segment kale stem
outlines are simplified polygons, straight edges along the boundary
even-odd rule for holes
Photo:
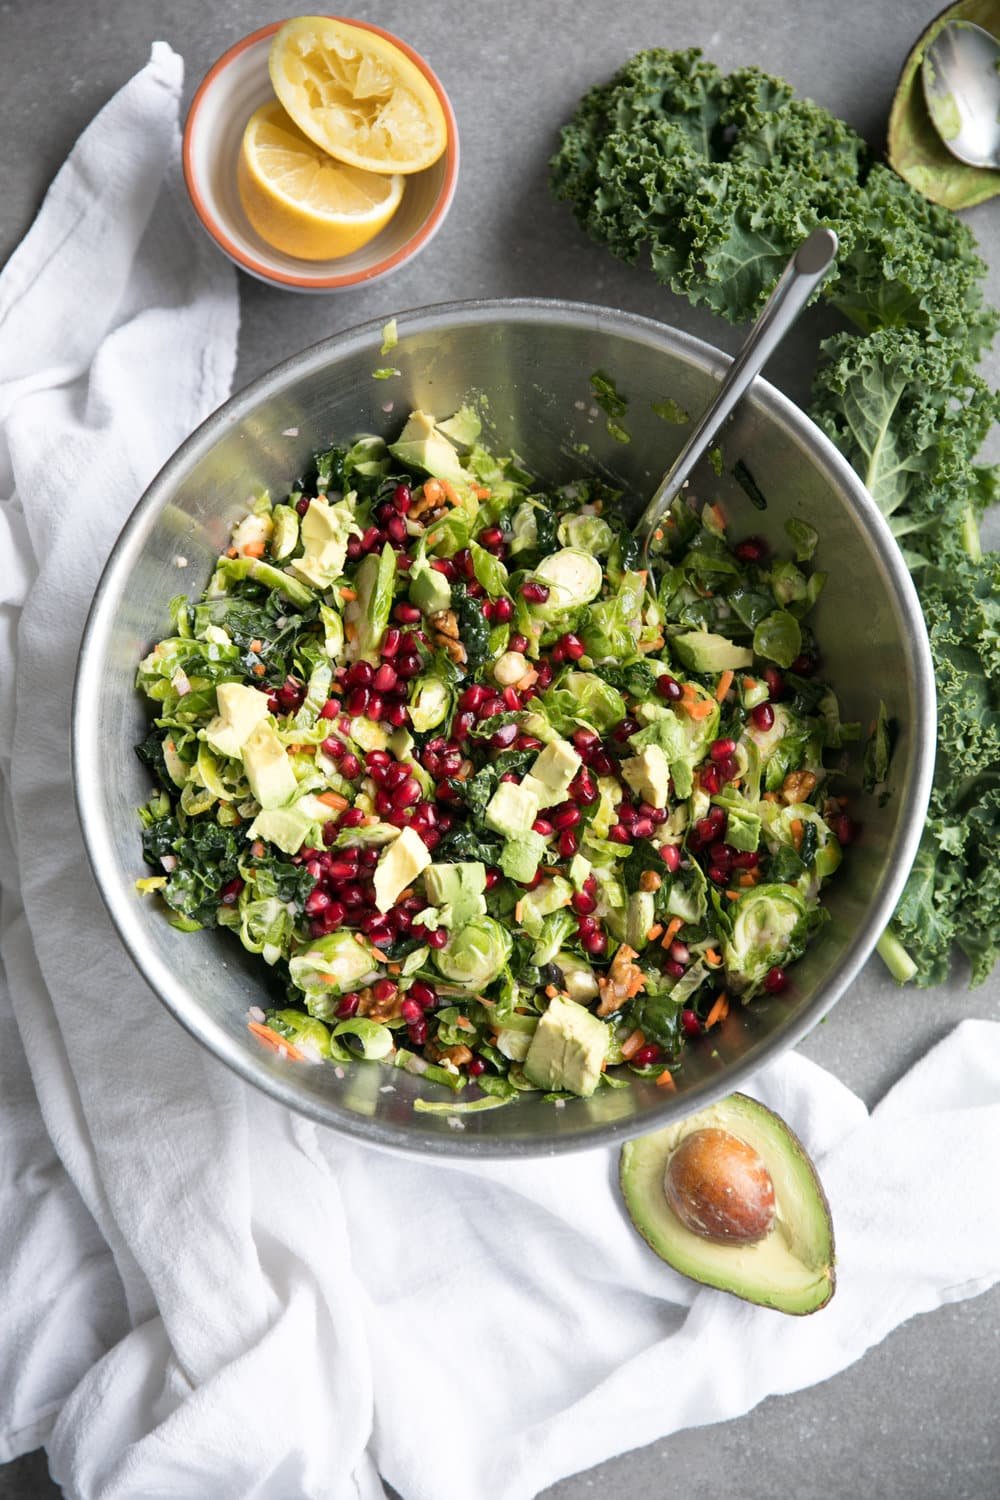
[[[876,946],[878,952],[894,978],[900,984],[904,984],[911,980],[917,972],[916,964],[890,929],[886,929]]]

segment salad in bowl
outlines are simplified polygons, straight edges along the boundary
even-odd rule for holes
[[[482,443],[479,416],[466,406],[444,421],[414,410],[396,443],[371,436],[317,453],[313,471],[277,504],[263,494],[238,524],[201,597],[173,600],[173,630],[142,659],[137,678],[155,716],[139,751],[157,785],[142,813],[144,855],[153,872],[138,882],[183,930],[223,925],[261,962],[261,991],[247,1018],[258,1038],[297,1064],[391,1063],[442,1087],[413,1105],[424,1110],[491,1109],[538,1090],[558,1104],[644,1075],[668,1089],[683,1048],[759,995],[794,986],[794,965],[826,918],[822,891],[857,831],[837,784],[837,755],[860,727],[843,723],[807,619],[826,578],[811,565],[818,538],[812,526],[788,521],[788,556],[775,556],[759,536],[731,540],[719,505],[676,501],[655,541],[655,578],[642,569],[626,516],[630,498],[590,477],[552,488]]]

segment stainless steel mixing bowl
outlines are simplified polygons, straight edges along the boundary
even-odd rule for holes
[[[102,895],[136,966],[180,1023],[241,1076],[307,1116],[371,1143],[432,1153],[524,1156],[591,1146],[647,1131],[720,1097],[808,1032],[856,976],[890,916],[917,847],[929,791],[934,747],[934,686],[927,639],[915,591],[884,520],[850,467],[800,410],[760,380],[725,435],[726,475],[696,478],[695,491],[721,499],[736,535],[754,532],[787,546],[782,523],[797,515],[821,532],[817,561],[830,575],[815,617],[827,675],[837,687],[844,715],[868,725],[882,697],[900,729],[887,801],[860,800],[860,746],[850,760],[842,790],[857,798],[864,831],[828,892],[831,920],[801,963],[788,994],[758,999],[686,1051],[673,1095],[640,1080],[557,1109],[530,1094],[508,1108],[466,1115],[460,1128],[410,1107],[422,1089],[442,1093],[401,1071],[361,1063],[339,1078],[332,1067],[285,1063],[262,1048],[246,1029],[247,1007],[266,1000],[267,977],[229,933],[174,931],[154,900],[138,898],[133,882],[143,871],[136,808],[150,793],[146,775],[132,748],[144,735],[145,708],[133,686],[136,662],[168,628],[168,600],[182,590],[198,595],[249,496],[264,487],[280,497],[306,465],[314,448],[368,431],[394,435],[412,406],[447,415],[471,392],[487,396],[493,443],[516,451],[538,475],[560,482],[589,469],[616,477],[639,510],[685,432],[654,415],[650,402],[671,398],[691,414],[705,408],[728,360],[710,346],[653,322],[592,306],[542,301],[493,301],[437,307],[405,315],[391,360],[401,374],[376,382],[382,328],[374,323],[326,341],[278,366],[225,405],[183,444],[140,500],[104,572],[85,632],[74,704],[74,769],[85,842]],[[593,401],[588,376],[601,368],[628,398],[629,444],[614,441]],[[754,510],[728,471],[742,457],[769,503],[765,513]]]

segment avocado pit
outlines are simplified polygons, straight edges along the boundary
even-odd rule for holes
[[[664,1192],[669,1206],[687,1229],[704,1239],[727,1245],[753,1244],[767,1236],[775,1217],[775,1196],[772,1178],[761,1156],[752,1146],[726,1129],[706,1126],[685,1136],[669,1158],[664,1175]]]

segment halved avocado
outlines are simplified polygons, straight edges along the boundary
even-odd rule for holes
[[[736,1093],[705,1110],[647,1136],[626,1143],[620,1157],[620,1185],[632,1223],[657,1255],[683,1275],[751,1302],[793,1315],[811,1314],[826,1305],[835,1290],[833,1227],[828,1203],[814,1166],[800,1142],[781,1118],[750,1097]],[[693,1232],[682,1223],[667,1201],[663,1180],[675,1152],[686,1138],[704,1129],[724,1130],[756,1151],[769,1172],[774,1187],[774,1218],[766,1235],[752,1243],[721,1243]]]

